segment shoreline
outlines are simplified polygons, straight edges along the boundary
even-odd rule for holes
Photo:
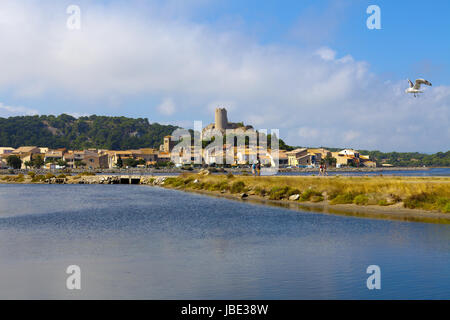
[[[300,179],[309,186],[303,193],[294,195],[292,200],[289,192],[276,198],[266,193],[259,193],[263,177],[232,177],[230,182],[234,184],[245,181],[244,191],[235,191],[228,189],[221,189],[220,185],[227,183],[227,176],[218,177],[206,174],[206,176],[198,175],[187,175],[178,179],[172,177],[155,179],[152,184],[166,188],[232,200],[279,207],[310,212],[341,215],[365,218],[371,218],[402,221],[446,224],[450,224],[450,215],[447,211],[433,210],[428,206],[421,207],[407,208],[405,204],[408,199],[400,199],[389,201],[362,204],[358,202],[333,203],[334,199],[323,192],[321,195],[313,190],[321,190],[313,183],[332,185],[338,183],[345,185],[349,183],[362,185],[363,188],[369,188],[370,183],[378,179],[375,183],[384,185],[393,180],[397,189],[408,188],[416,189],[417,184],[423,183],[447,189],[450,179],[446,177],[420,178],[401,177],[389,178],[370,178],[364,177],[338,178],[339,182],[333,177],[274,177],[266,179],[268,184],[276,190],[280,190],[280,183],[286,188]],[[306,193],[315,194],[305,199],[300,198]],[[446,200],[450,201],[447,191]],[[381,196],[381,192],[375,196]],[[417,188],[421,189],[420,184]]]
[[[437,185],[446,189],[450,181],[449,177],[366,177],[298,177],[293,176],[255,177],[232,176],[230,178],[224,175],[211,175],[205,170],[202,175],[193,173],[175,176],[156,176],[124,175],[119,176],[107,175],[84,175],[61,177],[40,177],[20,176],[13,177],[5,175],[0,177],[0,184],[136,184],[152,186],[238,201],[317,213],[342,215],[356,217],[415,222],[450,224],[450,213],[436,210],[427,210],[417,207],[413,209],[404,207],[404,200],[398,200],[388,204],[380,205],[376,203],[371,203],[362,205],[354,203],[331,203],[332,199],[323,193],[323,197],[317,191],[311,198],[299,199],[291,200],[287,194],[273,200],[268,194],[258,194],[258,183],[268,182],[270,186],[286,186],[301,181],[310,187],[303,192],[321,190],[317,185],[323,184],[334,185],[339,182],[344,186],[360,185],[366,188],[374,181],[384,184],[394,181],[398,190],[405,187],[414,188],[414,184],[421,183],[432,186]],[[242,190],[236,192],[230,188],[232,184],[239,181],[245,181],[246,187]],[[226,189],[210,190],[214,183],[227,185]],[[314,197],[322,198],[315,201]]]
[[[59,174],[77,174],[87,172],[99,175],[117,174],[128,175],[148,175],[155,174],[159,175],[170,174],[197,173],[205,169],[195,168],[191,171],[178,168],[162,168],[158,169],[152,168],[131,168],[129,169],[70,169],[68,172],[63,169],[54,170],[46,169],[0,169],[0,176],[5,175],[12,175],[23,174],[25,175],[29,172],[34,172],[37,174],[44,174],[48,173]],[[336,173],[353,173],[357,172],[372,173],[378,173],[398,171],[428,171],[434,169],[450,169],[450,167],[378,167],[374,168],[362,167],[356,167],[334,168],[330,167],[326,171]],[[234,173],[251,173],[251,168],[208,168],[213,174]],[[279,173],[318,173],[318,168],[279,168]]]
[[[418,209],[410,209],[398,206],[379,206],[375,205],[361,206],[354,204],[338,204],[332,205],[328,203],[297,202],[286,200],[270,200],[260,196],[252,195],[242,199],[240,195],[224,194],[218,192],[202,190],[191,190],[166,187],[161,188],[180,191],[208,196],[242,202],[246,202],[254,204],[270,206],[294,210],[333,215],[348,216],[352,217],[411,222],[431,223],[440,224],[450,224],[450,215],[445,213],[441,213],[437,211],[429,211]]]

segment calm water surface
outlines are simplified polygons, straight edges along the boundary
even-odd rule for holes
[[[302,298],[337,299],[391,299],[450,298],[450,226],[377,220],[318,214],[257,205],[144,186],[124,185],[0,185],[0,298],[65,298],[212,299],[298,299]],[[66,267],[73,264],[80,265],[82,273],[82,288],[79,292],[66,290]],[[382,274],[382,290],[369,291],[366,286],[366,267],[373,264],[380,265]]]

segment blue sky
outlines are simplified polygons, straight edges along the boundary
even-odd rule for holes
[[[247,122],[258,128],[277,128],[287,142],[294,145],[351,147],[369,149],[434,152],[448,150],[450,138],[450,40],[450,1],[334,1],[330,0],[280,1],[191,0],[147,1],[20,1],[4,0],[0,5],[0,39],[3,49],[0,55],[0,116],[70,113],[76,115],[98,114],[146,117],[153,121],[191,127],[194,120],[201,120],[206,124],[212,121],[214,108],[218,105],[228,107],[230,120]],[[409,77],[413,80],[423,76],[434,84],[417,100],[403,93]],[[81,30],[68,30],[66,7],[75,3],[81,8]],[[381,30],[369,30],[366,26],[368,5],[378,5],[381,10]]]

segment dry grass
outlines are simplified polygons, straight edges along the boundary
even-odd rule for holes
[[[285,199],[294,194],[300,194],[300,201],[312,201],[317,202],[329,200],[331,204],[352,203],[360,205],[389,205],[401,202],[408,208],[418,208],[428,210],[437,210],[448,213],[450,212],[450,178],[428,177],[344,177],[278,176],[267,177],[210,175],[206,176],[191,174],[184,174],[178,177],[168,179],[167,184],[174,187],[192,189],[216,191],[225,191],[233,193],[249,192],[275,200]],[[196,178],[199,183],[193,183]]]

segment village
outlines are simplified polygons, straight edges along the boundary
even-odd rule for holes
[[[278,157],[271,149],[260,146],[249,148],[244,145],[237,145],[223,144],[223,148],[197,148],[193,146],[181,149],[176,147],[178,142],[170,135],[166,135],[159,149],[151,148],[143,148],[132,150],[111,150],[90,148],[85,150],[69,150],[65,148],[53,149],[43,146],[0,147],[0,169],[29,169],[34,168],[51,170],[68,168],[73,169],[100,170],[104,169],[131,168],[184,167],[194,164],[204,166],[221,166],[226,162],[226,166],[237,167],[243,167],[251,165],[256,161],[267,167],[276,166],[283,168],[314,168],[321,165],[338,168],[349,167],[376,167],[376,162],[367,155],[363,155],[352,149],[345,149],[333,152],[324,148],[297,148],[293,150],[278,150]],[[209,130],[215,130],[224,133],[246,134],[255,132],[252,126],[245,126],[241,123],[229,123],[226,109],[217,108],[215,114],[215,122],[204,128],[203,135]]]

